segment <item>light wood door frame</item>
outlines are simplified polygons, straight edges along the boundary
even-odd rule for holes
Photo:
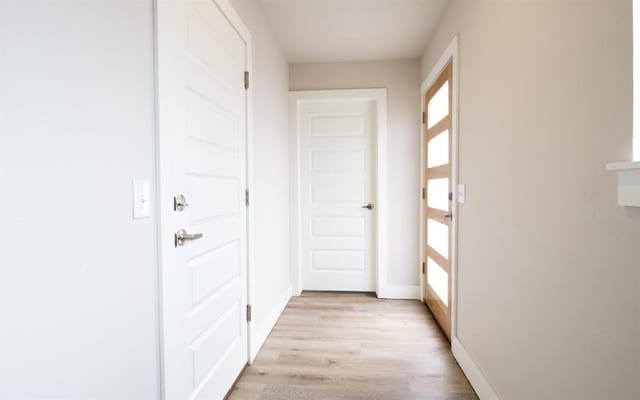
[[[422,218],[426,221],[424,234],[425,240],[423,244],[426,257],[423,266],[423,273],[426,277],[423,281],[424,300],[447,337],[451,338],[451,314],[449,306],[451,302],[451,284],[450,263],[451,255],[450,246],[451,240],[452,200],[451,154],[452,102],[452,61],[450,61],[424,96],[424,121],[423,130],[425,154],[422,166],[425,176],[423,187],[423,207],[424,213]],[[433,167],[429,167],[429,142],[444,132],[448,132],[448,163]],[[429,205],[430,190],[428,181],[447,179],[449,184],[447,190],[449,197],[447,210],[432,208]],[[433,261],[447,273],[447,295],[446,304],[429,284],[431,270],[429,259]],[[443,254],[430,246],[429,225],[433,221],[447,226],[447,246],[448,254]],[[447,105],[448,111],[445,117],[438,121],[430,121],[430,116],[429,104],[443,88],[447,93]]]
[[[451,342],[456,337],[457,319],[457,234],[458,212],[457,192],[458,178],[458,90],[459,86],[458,69],[458,40],[457,35],[434,66],[431,72],[421,86],[421,110],[426,111],[426,99],[432,95],[429,91],[433,86],[439,87],[444,81],[442,75],[450,65],[449,77],[450,85],[450,111],[449,116],[450,148],[449,170],[442,169],[435,172],[448,173],[450,178],[450,190],[452,197],[450,204],[450,211],[452,218],[448,221],[450,237],[449,244],[449,266],[448,270],[449,278],[448,308],[449,314],[449,320],[448,329],[442,328]],[[421,199],[420,214],[420,251],[421,269],[424,268],[426,273],[427,250],[426,223],[428,210],[426,200],[426,167],[427,163],[426,140],[428,132],[425,118],[420,134],[421,146],[420,187],[425,189],[425,199]],[[421,272],[420,276],[421,298],[424,302],[427,296],[426,287],[426,275]],[[439,127],[441,132],[443,127],[439,123],[431,130],[432,135]],[[437,213],[445,214],[438,209]],[[445,222],[438,217],[439,222]],[[438,314],[437,308],[434,314]]]

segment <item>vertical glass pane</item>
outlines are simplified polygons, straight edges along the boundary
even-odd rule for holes
[[[447,272],[443,269],[431,258],[427,258],[427,280],[430,287],[435,291],[438,296],[447,307],[448,305],[448,276]]]
[[[427,151],[427,167],[431,168],[450,163],[449,162],[449,132],[450,131],[446,130],[439,134],[432,139],[428,142]]]
[[[442,178],[440,179],[432,179],[427,182],[427,203],[428,207],[446,211],[450,210],[449,209],[449,178]]]
[[[449,115],[449,83],[447,80],[444,84],[428,102],[427,114],[428,128],[430,129],[448,115]]]
[[[441,223],[432,219],[428,219],[427,226],[427,242],[430,247],[437,252],[447,260],[449,256],[449,231],[448,226]]]

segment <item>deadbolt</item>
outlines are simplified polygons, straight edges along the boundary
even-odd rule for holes
[[[174,197],[174,211],[183,211],[185,207],[190,206],[187,202],[186,198],[184,195],[180,194],[180,195]]]

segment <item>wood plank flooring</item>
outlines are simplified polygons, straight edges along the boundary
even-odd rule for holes
[[[451,354],[449,345],[424,304],[418,301],[377,299],[374,294],[306,292],[301,296],[292,298],[253,364],[247,367],[229,396],[230,400],[443,400],[474,400],[478,398]]]

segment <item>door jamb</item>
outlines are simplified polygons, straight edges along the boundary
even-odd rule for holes
[[[291,247],[290,251],[291,269],[291,278],[294,296],[300,296],[302,289],[301,235],[300,170],[300,132],[298,124],[300,107],[302,103],[321,102],[336,99],[361,100],[369,100],[376,102],[376,145],[375,154],[376,166],[375,170],[376,182],[376,208],[374,228],[375,245],[374,268],[376,275],[376,292],[379,297],[385,297],[388,291],[387,272],[387,204],[386,198],[387,188],[386,179],[387,163],[386,159],[387,147],[387,92],[386,88],[372,89],[315,90],[289,91],[290,169],[290,227]]]
[[[452,137],[451,162],[452,186],[453,197],[452,201],[451,238],[451,258],[450,262],[451,284],[451,340],[457,337],[457,299],[458,287],[457,283],[458,273],[458,209],[457,194],[459,159],[459,129],[458,125],[459,109],[459,59],[458,44],[459,38],[457,34],[435,64],[428,76],[423,82],[420,89],[421,100],[420,127],[420,180],[418,193],[422,193],[425,175],[423,166],[425,159],[424,125],[421,115],[425,108],[425,94],[451,60],[453,64],[452,79],[452,126],[451,133]],[[420,203],[420,243],[424,243],[425,237],[424,202],[421,198]],[[420,273],[420,299],[424,302],[424,274]],[[420,261],[426,263],[424,245],[420,245]]]
[[[245,43],[245,61],[244,72],[248,72],[248,86],[245,90],[245,119],[246,141],[246,188],[252,199],[254,193],[253,172],[253,85],[251,80],[253,76],[252,65],[252,36],[250,31],[228,0],[213,0]],[[246,209],[247,261],[247,305],[251,305],[255,291],[255,280],[253,272],[254,264],[254,208],[253,201],[249,201]],[[252,364],[260,348],[261,344],[255,336],[253,319],[247,322],[248,365]]]

